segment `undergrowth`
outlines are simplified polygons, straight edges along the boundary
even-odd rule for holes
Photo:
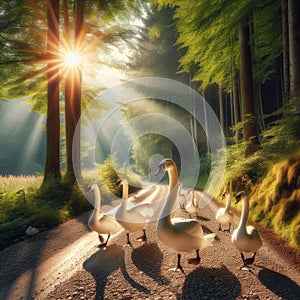
[[[297,249],[300,247],[300,130],[300,114],[287,109],[282,119],[271,124],[267,130],[263,132],[260,138],[260,149],[251,156],[245,157],[245,153],[246,143],[241,143],[227,147],[227,163],[224,182],[222,186],[216,194],[218,199],[224,190],[228,190],[235,194],[239,191],[244,190],[249,194],[251,207],[250,216],[252,220],[261,222],[265,227],[270,227],[277,233],[286,238],[291,246]],[[236,207],[241,210],[241,203]]]
[[[37,228],[41,231],[52,228],[93,208],[93,207],[84,191],[85,187],[79,187],[77,183],[72,180],[65,178],[61,180],[55,179],[49,179],[46,183],[42,183],[43,179],[42,176],[5,176],[0,178],[0,249],[1,249],[25,236],[25,232],[28,226],[32,226]],[[99,185],[104,203],[110,203],[112,193],[121,196],[121,190],[115,191],[115,185],[120,176],[128,179],[132,192],[141,186],[141,179],[134,174],[121,168],[116,171],[114,168],[113,158],[109,157],[104,163],[98,166],[99,172],[95,174],[85,170],[83,172],[86,187],[90,182],[96,181]]]

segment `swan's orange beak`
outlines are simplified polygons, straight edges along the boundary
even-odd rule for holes
[[[118,190],[120,187],[122,183],[122,181],[120,180],[118,180],[115,186],[115,190]]]
[[[235,204],[239,203],[241,199],[241,195],[239,193],[236,197],[236,199]]]
[[[166,167],[166,163],[161,163],[158,167],[158,169],[155,173],[155,175],[157,175],[165,171]]]

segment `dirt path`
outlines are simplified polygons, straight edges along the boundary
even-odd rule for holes
[[[78,219],[70,221],[52,230],[40,234],[34,238],[23,241],[0,252],[0,299],[151,299],[296,299],[300,299],[300,259],[299,255],[285,247],[281,239],[275,239],[268,230],[260,230],[264,239],[264,244],[257,254],[256,263],[252,272],[240,270],[241,262],[240,255],[233,247],[228,233],[218,232],[214,246],[205,250],[201,254],[201,263],[197,266],[187,264],[187,259],[195,254],[183,254],[182,259],[185,275],[180,272],[175,272],[168,270],[176,265],[176,253],[162,245],[157,238],[156,231],[156,222],[152,222],[147,226],[148,242],[142,243],[134,240],[140,233],[132,234],[133,247],[122,247],[126,240],[124,231],[110,239],[109,247],[105,251],[97,247],[98,241],[96,233],[90,232],[86,225],[89,214],[85,214]],[[212,201],[201,213],[199,220],[206,232],[217,232],[218,226],[214,218],[218,206]],[[167,193],[167,187],[160,187],[159,193],[160,197]],[[179,216],[189,217],[184,212],[177,212]],[[234,227],[238,224],[240,218],[236,217]],[[198,191],[195,196],[200,197]]]

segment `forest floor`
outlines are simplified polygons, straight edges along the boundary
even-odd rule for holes
[[[127,237],[123,231],[112,237],[106,250],[97,248],[99,242],[96,233],[89,230],[87,223],[90,212],[48,231],[14,244],[0,252],[0,299],[103,299],[223,299],[300,299],[300,254],[288,247],[285,241],[279,238],[270,231],[256,224],[264,241],[263,246],[258,252],[254,266],[250,271],[240,269],[242,262],[239,254],[230,241],[230,233],[218,232],[218,225],[215,220],[215,214],[218,208],[217,202],[211,201],[200,213],[199,219],[205,232],[216,232],[217,236],[213,246],[202,251],[200,265],[189,265],[187,260],[196,254],[182,254],[182,264],[185,274],[179,271],[175,272],[169,269],[176,266],[177,258],[175,251],[166,247],[158,240],[156,232],[156,222],[149,223],[147,227],[148,242],[143,243],[135,240],[141,233],[131,234],[133,247],[123,247]],[[161,196],[167,194],[167,187],[159,186]],[[188,214],[178,210],[176,215],[188,218]],[[236,215],[233,227],[235,229],[240,219]],[[200,192],[195,192],[195,197],[201,197]]]

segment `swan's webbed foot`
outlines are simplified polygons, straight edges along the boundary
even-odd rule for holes
[[[142,241],[146,242],[147,240],[146,232],[144,228],[143,231],[143,235],[137,238],[138,241]]]
[[[189,265],[190,264],[198,265],[200,263],[201,259],[199,254],[199,250],[196,250],[196,257],[194,258],[190,258],[188,261]]]
[[[251,270],[249,270],[253,267],[251,266],[254,262],[256,254],[256,252],[254,252],[253,256],[248,258],[245,258],[243,253],[241,253],[241,257],[243,261],[243,266],[239,269],[242,270],[247,270],[251,272]]]
[[[98,248],[101,248],[105,250],[106,248],[107,243],[105,242],[106,243],[102,243],[98,245]]]

